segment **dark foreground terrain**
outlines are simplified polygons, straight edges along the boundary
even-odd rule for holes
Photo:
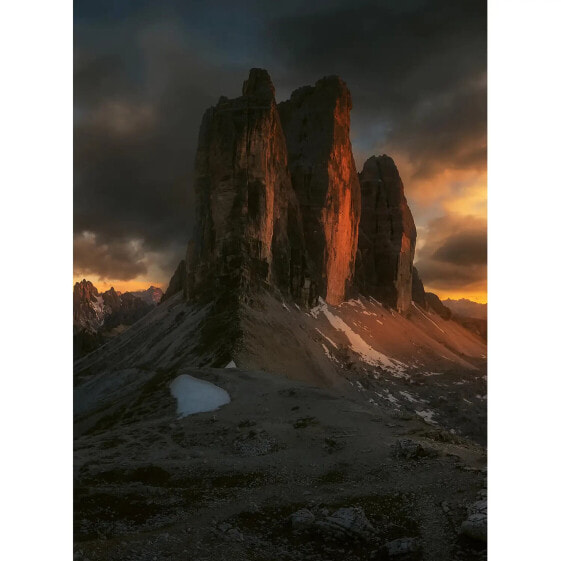
[[[479,374],[449,372],[419,380],[395,380],[411,386],[404,394],[427,400],[441,423],[430,422],[406,407],[380,403],[368,397],[380,383],[378,394],[384,395],[384,380],[371,380],[370,389],[359,391],[353,386],[321,389],[278,375],[235,369],[193,368],[147,376],[138,368],[121,374],[137,382],[123,380],[119,390],[105,388],[103,396],[91,407],[92,386],[77,387],[75,434],[75,559],[104,560],[318,560],[419,559],[439,561],[485,559],[486,553],[486,455],[483,432],[485,406],[480,407],[472,423],[478,434],[470,435],[466,402],[475,403],[485,385]],[[169,393],[169,382],[181,372],[213,382],[229,392],[232,402],[216,411],[177,418],[175,400]],[[462,424],[462,437],[451,426]],[[392,390],[405,403],[399,387]]]

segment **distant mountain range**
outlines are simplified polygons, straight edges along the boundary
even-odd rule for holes
[[[452,311],[454,315],[470,318],[481,319],[487,319],[487,304],[482,304],[463,298],[458,300],[449,299],[443,300],[442,303]]]
[[[91,281],[85,279],[75,284],[73,294],[73,315],[74,349],[75,359],[93,350],[106,341],[108,337],[111,337],[121,332],[144,316],[158,304],[163,294],[160,288],[150,286],[147,290],[121,293],[112,287],[104,292],[100,292]]]

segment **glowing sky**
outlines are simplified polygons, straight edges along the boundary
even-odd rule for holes
[[[277,102],[287,98],[296,87],[313,83],[324,75],[338,74],[347,82],[353,97],[351,136],[358,170],[369,155],[385,153],[395,158],[418,229],[416,264],[427,289],[445,297],[486,301],[486,3],[479,0],[326,1],[318,3],[288,0],[281,2],[247,1],[85,1],[75,2],[75,94],[74,279],[88,278],[102,290],[112,286],[124,292],[154,285],[164,288],[185,250],[193,220],[192,176],[198,129],[204,109],[216,103],[220,95],[237,96],[251,66],[268,68],[277,89]]]

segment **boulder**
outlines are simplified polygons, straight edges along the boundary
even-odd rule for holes
[[[487,499],[482,499],[472,504],[468,510],[469,512],[468,517],[462,524],[460,528],[460,533],[476,541],[486,542],[487,538]]]
[[[297,532],[305,530],[311,528],[315,521],[315,516],[310,510],[303,508],[293,513],[290,517],[290,525],[293,531]]]
[[[326,536],[332,539],[349,538],[356,538],[364,540],[368,540],[372,538],[374,533],[374,529],[361,507],[345,507],[337,509],[333,514],[315,522],[315,528]]]
[[[407,460],[416,459],[427,457],[432,457],[438,455],[436,450],[428,447],[424,447],[420,444],[409,439],[401,439],[396,441],[393,448],[393,454],[396,459],[405,459]]]
[[[388,542],[381,547],[378,551],[374,559],[381,560],[412,561],[421,559],[421,548],[417,539],[410,537],[404,537]]]

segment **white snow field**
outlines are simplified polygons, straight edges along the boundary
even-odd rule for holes
[[[171,395],[177,399],[177,413],[182,417],[201,412],[213,411],[226,404],[230,403],[230,397],[227,391],[209,382],[185,374],[176,377],[170,385]]]

